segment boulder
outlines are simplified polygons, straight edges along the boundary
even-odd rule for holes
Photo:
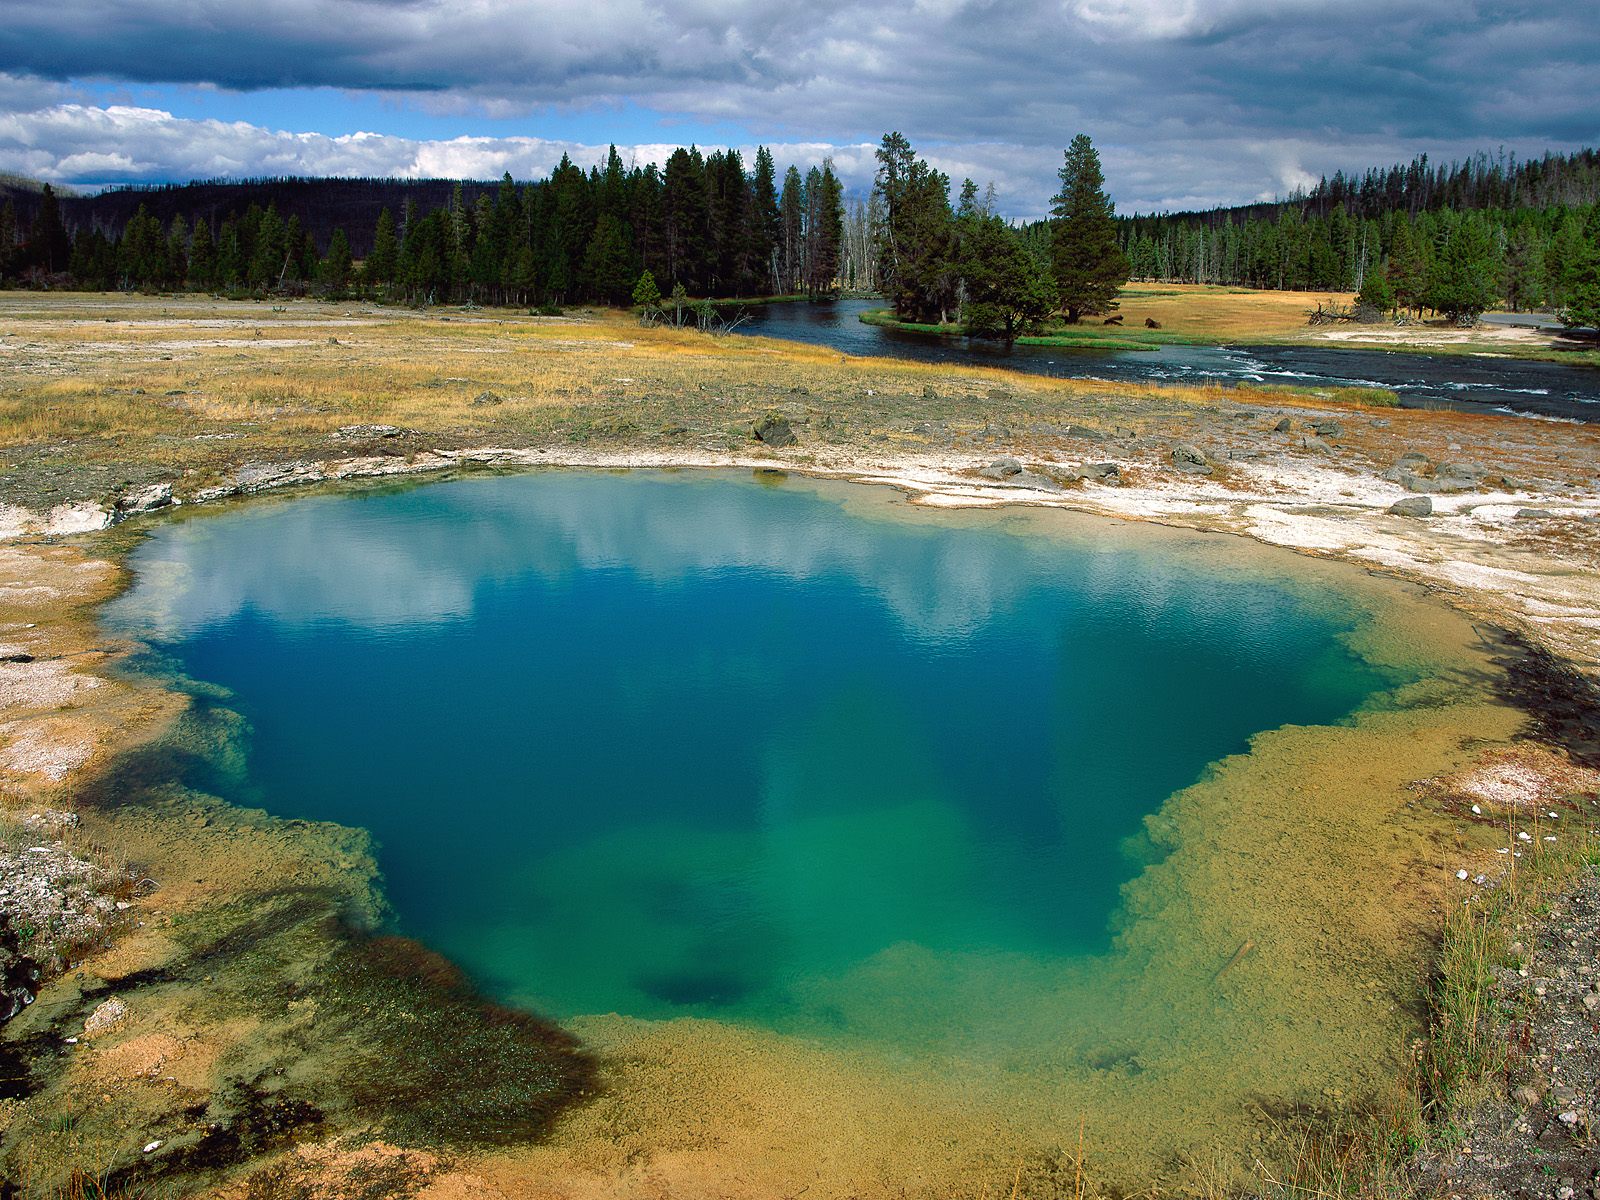
[[[987,478],[998,480],[1007,479],[1022,473],[1023,469],[1022,465],[1017,459],[1010,457],[1000,457],[979,469],[979,474]]]
[[[1289,417],[1283,417],[1274,425],[1274,432],[1285,433],[1291,432],[1292,427],[1292,423]]]
[[[170,506],[174,503],[171,484],[163,482],[154,484],[126,493],[117,500],[114,507],[113,520],[117,521],[133,515],[154,511]]]
[[[1320,437],[1313,435],[1303,435],[1300,439],[1300,447],[1316,454],[1327,455],[1333,454],[1333,447]]]
[[[1120,466],[1113,461],[1087,464],[1081,468],[1082,478],[1090,480],[1115,485],[1121,483]]]
[[[1393,503],[1388,510],[1391,514],[1418,518],[1431,516],[1433,511],[1431,499],[1427,495],[1406,497]]]
[[[504,398],[491,390],[487,390],[478,394],[471,402],[473,406],[494,406],[503,403]]]
[[[1191,445],[1179,444],[1172,449],[1171,460],[1176,469],[1183,472],[1210,475],[1213,469],[1203,452]]]
[[[773,414],[765,417],[754,426],[753,433],[754,439],[772,447],[781,448],[795,444],[798,440],[788,419],[780,415]]]
[[[1319,436],[1325,438],[1339,438],[1343,432],[1342,424],[1338,420],[1326,419],[1317,422],[1313,422],[1311,428]]]
[[[1518,508],[1515,514],[1516,519],[1552,519],[1555,515],[1546,509],[1529,507]]]

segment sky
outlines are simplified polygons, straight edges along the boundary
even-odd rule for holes
[[[1080,131],[1095,140],[1118,212],[1149,212],[1273,198],[1330,173],[1428,156],[1444,162],[1481,152],[1529,155],[1600,145],[1600,0],[863,0],[5,0],[0,29],[0,170],[86,189],[118,183],[297,174],[533,178],[567,155],[587,167],[614,141],[626,160],[661,163],[674,145],[772,147],[780,168],[832,159],[851,191],[870,189],[876,143],[893,128],[950,177],[995,184],[1005,214],[1030,219],[1046,213],[1065,145]]]

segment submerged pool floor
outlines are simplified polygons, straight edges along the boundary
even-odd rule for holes
[[[1340,739],[1387,721],[1412,757],[1445,747],[1397,698],[1425,674],[1420,666],[1357,651],[1372,605],[1319,579],[1268,569],[1221,537],[1132,538],[1086,523],[1045,531],[1037,514],[925,515],[877,489],[735,474],[547,472],[257,504],[158,526],[133,556],[135,585],[110,608],[109,623],[151,641],[202,694],[245,718],[240,754],[209,764],[199,786],[283,816],[335,821],[371,830],[397,927],[457,961],[490,995],[574,1021],[600,1043],[648,1057],[672,1040],[720,1028],[751,1064],[750,1037],[837,1053],[878,1080],[959,1077],[1002,1096],[1033,1121],[1088,1108],[1091,1084],[1147,1095],[1204,1133],[1216,1119],[1207,1085],[1239,1107],[1265,1054],[1283,1063],[1252,1092],[1323,1095],[1331,1078],[1371,1082],[1398,1047],[1360,1044],[1403,1023],[1370,945],[1329,925],[1288,934],[1253,911],[1296,852],[1319,856],[1300,879],[1324,888],[1334,830],[1275,829],[1257,810],[1350,770]],[[1281,755],[1213,766],[1277,728]],[[1266,849],[1214,811],[1255,820]],[[1373,784],[1401,763],[1361,765]]]

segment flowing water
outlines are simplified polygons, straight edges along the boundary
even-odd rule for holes
[[[1395,390],[1403,405],[1511,412],[1587,422],[1600,420],[1600,369],[1544,361],[1309,346],[1161,346],[1144,352],[1020,346],[1009,349],[991,342],[913,334],[860,322],[859,313],[884,306],[881,300],[844,300],[824,304],[790,303],[752,307],[738,332],[831,347],[852,355],[901,357],[918,361],[998,367],[1058,377],[1184,383],[1257,383],[1299,386],[1378,386]]]
[[[197,782],[242,804],[371,830],[398,927],[457,961],[491,995],[573,1021],[586,1038],[617,1052],[642,1029],[725,1064],[742,1037],[781,1057],[786,1087],[831,1052],[878,1079],[984,1080],[1019,1114],[1092,1104],[1096,1086],[1170,1115],[1161,1151],[1214,1131],[1243,1096],[1369,1083],[1391,1069],[1402,1000],[1372,993],[1381,955],[1357,935],[1301,928],[1304,945],[1273,934],[1262,889],[1296,921],[1316,923],[1323,889],[1349,885],[1347,813],[1277,826],[1299,773],[1209,793],[1264,730],[1331,773],[1324,738],[1350,736],[1357,709],[1381,715],[1421,668],[1358,653],[1371,606],[1317,577],[1262,566],[1233,539],[1129,531],[1058,514],[924,514],[883,489],[729,473],[549,472],[256,503],[157,526],[131,558],[136,582],[107,612],[111,627],[145,638],[188,680],[246,718],[243,752]],[[716,1089],[696,1073],[691,1103],[705,1113]],[[1308,894],[1283,893],[1284,856]],[[937,1108],[927,1080],[908,1093]],[[739,1049],[747,1081],[760,1056]]]

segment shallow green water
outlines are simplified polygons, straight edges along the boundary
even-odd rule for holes
[[[399,927],[458,961],[493,994],[557,1014],[710,1015],[787,1030],[918,1039],[1005,1024],[1004,998],[1029,971],[1090,969],[1111,938],[1121,885],[1139,871],[1142,819],[1257,732],[1287,723],[1334,723],[1390,682],[1343,643],[1356,615],[1338,597],[1256,572],[1220,539],[1140,538],[1106,524],[1062,522],[1059,537],[1040,532],[1050,517],[918,513],[882,490],[725,474],[547,472],[254,505],[159,526],[133,556],[136,582],[107,618],[171,654],[187,677],[222,687],[249,725],[244,771],[213,773],[205,786],[286,816],[334,820],[372,830]]]

